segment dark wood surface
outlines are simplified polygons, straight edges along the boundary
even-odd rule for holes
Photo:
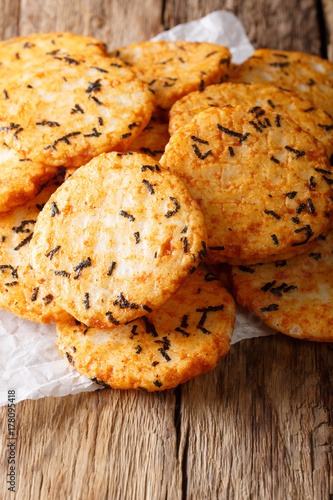
[[[0,499],[15,498],[20,500],[53,499],[79,500],[134,499],[308,499],[328,500],[333,497],[332,416],[332,392],[333,345],[303,342],[278,335],[263,339],[254,339],[236,344],[215,370],[172,391],[156,394],[104,390],[72,396],[20,402],[16,407],[18,440],[17,451],[17,494],[8,493],[5,481],[7,466],[5,451],[7,432],[6,407],[0,409],[0,440],[2,453]],[[0,38],[46,31],[71,31],[100,38],[111,48],[148,39],[162,30],[223,8],[234,12],[242,22],[254,46],[306,51],[333,59],[333,0],[72,0],[1,0]]]

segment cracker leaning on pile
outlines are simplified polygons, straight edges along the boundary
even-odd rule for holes
[[[234,70],[228,48],[204,43],[170,42],[147,42],[122,48],[109,55],[100,41],[63,32],[13,39],[0,43],[0,135],[0,306],[23,318],[45,323],[56,321],[59,351],[79,372],[101,384],[116,388],[155,391],[171,388],[209,370],[228,352],[235,319],[235,299],[204,264],[228,264],[233,293],[240,304],[261,317],[266,324],[288,335],[312,340],[333,341],[333,236],[330,229],[333,200],[333,65],[324,59],[300,53],[260,50]]]

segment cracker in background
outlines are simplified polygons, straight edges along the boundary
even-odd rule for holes
[[[252,83],[269,83],[292,91],[309,100],[317,107],[322,109],[327,112],[333,117],[333,63],[327,60],[314,55],[298,52],[284,51],[268,49],[260,49],[255,51],[251,57],[238,67],[236,71],[230,75],[230,81],[239,83],[243,82]]]
[[[165,112],[181,97],[195,90],[202,90],[208,85],[219,82],[228,73],[231,57],[229,50],[225,47],[207,43],[192,43],[184,41],[170,42],[162,41],[154,42],[148,41],[138,44],[134,44],[119,49],[111,53],[112,56],[118,57],[129,65],[141,80],[148,83],[150,89],[155,95],[159,109]]]
[[[221,84],[208,86],[203,92],[194,92],[182,98],[173,105],[170,111],[169,133],[172,135],[181,127],[190,121],[196,114],[212,107],[222,107],[228,105],[234,106],[239,105],[247,105],[252,108],[257,105],[258,119],[263,114],[259,108],[268,109],[277,113],[284,114],[293,120],[305,131],[311,134],[325,145],[329,157],[333,156],[333,119],[322,110],[313,106],[311,102],[301,98],[295,93],[283,90],[272,85],[256,84],[247,84],[226,82]]]

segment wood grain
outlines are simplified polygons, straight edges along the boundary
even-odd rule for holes
[[[225,9],[234,13],[243,24],[251,42],[257,48],[265,47],[278,49],[302,51],[319,54],[321,41],[320,36],[317,12],[316,0],[302,0],[300,9],[298,1],[276,0],[200,0],[196,1],[188,0],[166,0],[164,20],[168,27],[172,27],[177,24],[190,21],[201,17],[214,10]]]
[[[145,0],[143,9],[141,2],[126,0],[116,0],[112,1],[104,0],[76,0],[72,3],[65,0],[21,0],[20,33],[24,35],[37,32],[68,31],[98,38],[107,43],[110,50],[126,44],[143,41],[152,37],[164,28],[161,24],[162,12],[162,1],[156,0]]]
[[[51,398],[19,403],[16,407],[18,435],[17,459],[18,475],[16,499],[66,500],[163,499],[255,499],[328,500],[333,493],[332,420],[332,385],[333,351],[331,345],[307,343],[278,335],[263,339],[255,339],[235,345],[215,370],[172,391],[154,395],[106,390],[55,399]],[[161,30],[202,16],[213,10],[225,8],[235,13],[243,23],[254,45],[291,50],[301,50],[333,57],[332,20],[332,0],[302,0],[301,9],[297,0],[144,0],[137,2],[129,0],[43,0],[1,0],[0,34],[2,38],[42,31],[71,31],[100,38],[112,48],[150,38]],[[0,450],[6,449],[7,427],[6,406],[0,409]],[[3,479],[0,484],[0,499],[12,498]],[[0,463],[1,479],[7,474],[6,453]]]

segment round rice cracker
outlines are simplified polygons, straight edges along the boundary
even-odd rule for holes
[[[101,328],[111,328],[136,318],[162,305],[180,286],[189,273],[194,271],[205,255],[207,235],[202,213],[180,179],[166,171],[162,171],[150,156],[131,153],[104,153],[76,171],[57,191],[46,205],[38,218],[31,246],[32,263],[38,280],[49,288],[62,307],[84,324]]]
[[[6,212],[11,210],[17,206],[22,205],[33,198],[37,193],[40,187],[48,181],[60,170],[56,167],[49,166],[37,161],[33,161],[16,151],[0,143],[0,212]]]
[[[94,38],[63,32],[55,32],[53,33],[34,34],[22,37],[13,38],[0,42],[0,73],[6,72],[10,74],[17,70],[21,71],[23,68],[27,68],[31,63],[35,64],[37,59],[41,64],[43,60],[51,55],[58,57],[70,57],[76,54],[106,56],[106,47],[104,43]]]
[[[159,110],[166,111],[181,97],[195,90],[202,90],[208,85],[219,82],[227,74],[230,64],[231,56],[229,50],[225,47],[208,43],[192,43],[184,41],[169,42],[163,41],[154,42],[149,41],[131,45],[115,50],[111,55],[119,58],[128,64],[136,73],[139,78],[148,84],[150,89],[155,94]]]
[[[55,178],[50,185],[46,187],[32,200],[23,206],[1,215],[0,224],[0,307],[22,318],[41,323],[49,323],[68,319],[69,315],[58,305],[54,297],[46,287],[37,283],[30,262],[29,248],[36,220],[43,206],[58,186],[54,184]]]
[[[314,55],[298,52],[280,51],[268,49],[260,49],[255,51],[251,57],[238,67],[236,71],[230,75],[230,81],[241,83],[241,82],[254,83],[269,83],[292,91],[309,100],[317,107],[327,112],[333,117],[333,63],[327,60]]]
[[[234,294],[237,300],[241,305],[262,318],[265,324],[283,333],[297,338],[318,341],[333,341],[333,231],[326,237],[319,238],[315,247],[305,253],[285,262],[272,263],[249,267],[241,266],[232,268],[231,276]]]
[[[190,123],[180,129],[171,137],[161,161],[162,166],[180,176],[202,209],[208,230],[208,249],[207,262],[214,263],[226,262],[231,264],[256,263],[294,256],[305,251],[304,246],[312,241],[329,227],[329,217],[332,210],[331,187],[333,177],[324,146],[287,117],[268,111],[256,119],[256,111],[246,106],[211,108],[196,115]]]
[[[140,389],[144,391],[159,391],[172,388],[192,378],[215,368],[220,358],[226,355],[229,350],[235,319],[235,304],[233,298],[222,286],[218,280],[212,280],[211,273],[199,268],[194,274],[189,276],[177,293],[155,312],[128,324],[119,326],[111,330],[100,330],[86,327],[73,319],[57,324],[57,344],[62,355],[82,374],[98,383],[120,389]]]
[[[328,156],[333,158],[333,119],[322,110],[314,107],[310,101],[303,99],[293,92],[283,90],[272,85],[256,84],[247,84],[226,82],[221,84],[208,86],[203,92],[194,92],[182,98],[173,105],[170,111],[169,131],[172,136],[178,129],[186,124],[197,114],[212,107],[244,105],[253,107],[257,106],[256,116],[260,119],[264,114],[261,108],[271,110],[276,113],[283,114],[297,123],[304,131],[308,132],[325,145]]]
[[[131,151],[141,153],[147,154],[151,156],[156,160],[159,161],[163,154],[170,137],[168,131],[168,124],[161,121],[153,117],[149,123],[136,139],[130,146]]]
[[[149,121],[155,106],[154,96],[145,84],[136,78],[133,72],[120,60],[94,56],[81,56],[77,55],[73,58],[50,56],[40,65],[37,61],[24,71],[16,71],[10,79],[0,77],[0,85],[7,91],[0,100],[0,139],[29,158],[54,166],[79,167],[100,153],[113,150],[126,151]]]

